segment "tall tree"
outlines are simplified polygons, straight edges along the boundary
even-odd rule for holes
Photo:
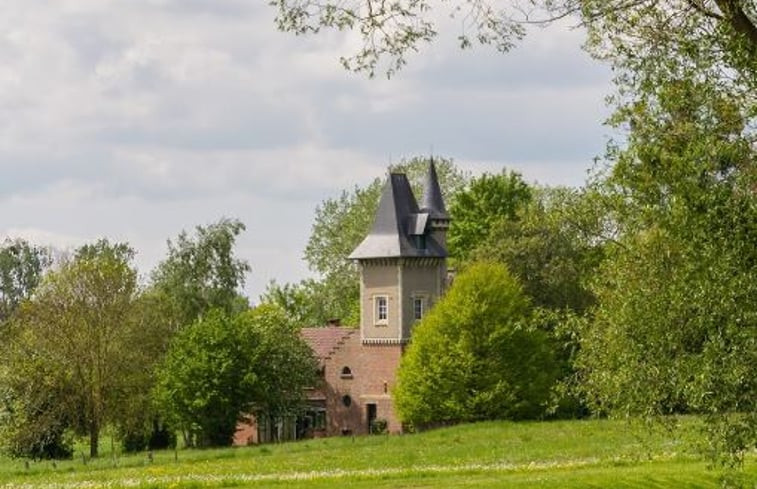
[[[239,293],[251,268],[246,260],[235,257],[234,246],[236,238],[246,228],[240,220],[225,218],[207,226],[197,226],[193,237],[183,230],[176,239],[168,242],[168,255],[152,273],[152,285],[156,292],[169,300],[172,304],[175,312],[173,320],[177,328],[190,324],[207,311],[217,308],[229,313],[242,310],[246,307],[246,301]]]
[[[516,218],[504,217],[492,225],[485,239],[479,240],[470,257],[474,261],[494,261],[504,263],[519,280],[534,306],[554,310],[567,310],[580,314],[596,302],[588,286],[588,282],[601,260],[606,239],[603,235],[603,210],[592,191],[560,187],[533,187],[532,200],[522,205],[516,212]]]
[[[455,194],[448,209],[453,218],[448,237],[450,255],[458,259],[466,259],[474,248],[487,238],[493,226],[502,220],[512,220],[517,218],[518,211],[531,200],[531,190],[518,173],[504,171],[498,174],[485,174],[471,180],[465,189]]]
[[[80,430],[89,436],[91,456],[97,457],[100,430],[108,423],[116,420],[116,415],[135,392],[144,387],[133,382],[149,353],[149,330],[143,330],[134,320],[132,313],[137,292],[136,271],[131,264],[133,253],[128,246],[101,241],[78,250],[70,261],[63,263],[59,269],[47,274],[31,299],[22,305],[13,321],[12,343],[6,365],[6,379],[15,399],[23,398],[29,387],[40,386],[39,394],[50,409],[39,411],[37,415],[55,414],[56,419]],[[32,414],[27,420],[33,423],[41,420]]]
[[[757,154],[747,116],[731,93],[715,81],[701,82],[696,75],[653,88],[657,95],[636,103],[618,114],[633,123],[627,147],[609,154],[615,164],[602,184],[619,230],[618,245],[607,249],[609,254],[593,284],[598,300],[594,321],[587,322],[582,332],[578,363],[587,394],[598,410],[654,416],[683,411],[703,413],[712,454],[723,455],[726,461],[738,462],[745,451],[757,445],[757,380],[751,367],[757,363],[757,266],[757,171]]]

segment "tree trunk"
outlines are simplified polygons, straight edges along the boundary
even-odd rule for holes
[[[93,420],[90,424],[89,430],[90,440],[90,457],[94,459],[98,457],[99,431],[99,424]]]
[[[734,0],[715,0],[715,2],[725,17],[735,31],[742,36],[748,47],[747,48],[752,56],[757,56],[757,27],[740,5],[738,1]]]

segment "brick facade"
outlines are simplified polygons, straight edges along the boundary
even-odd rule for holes
[[[348,434],[360,435],[369,433],[369,416],[376,420],[386,420],[388,432],[400,432],[401,426],[394,412],[391,395],[395,382],[397,369],[402,354],[403,346],[398,344],[362,344],[358,330],[350,330],[353,334],[336,350],[332,356],[323,362],[324,370],[323,385],[313,394],[322,396],[325,400],[327,417],[325,435],[330,436]]]

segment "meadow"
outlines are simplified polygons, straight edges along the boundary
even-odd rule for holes
[[[73,460],[53,463],[0,459],[0,489],[87,489],[91,488],[190,489],[231,487],[246,488],[272,487],[309,488],[343,487],[348,488],[473,488],[496,487],[530,488],[543,487],[579,488],[714,488],[719,486],[718,472],[709,470],[700,457],[689,448],[697,437],[694,419],[684,419],[681,428],[674,432],[623,421],[600,420],[515,423],[509,422],[489,422],[465,425],[408,435],[330,438],[260,446],[203,450],[183,450],[123,455],[109,451],[105,444],[102,458],[86,461],[79,455]],[[757,456],[749,453],[742,476],[747,487],[757,487]]]

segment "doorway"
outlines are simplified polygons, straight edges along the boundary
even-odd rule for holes
[[[377,405],[372,403],[366,405],[367,414],[366,419],[367,417],[367,428],[369,434],[373,434],[374,427],[374,423],[377,418]]]

